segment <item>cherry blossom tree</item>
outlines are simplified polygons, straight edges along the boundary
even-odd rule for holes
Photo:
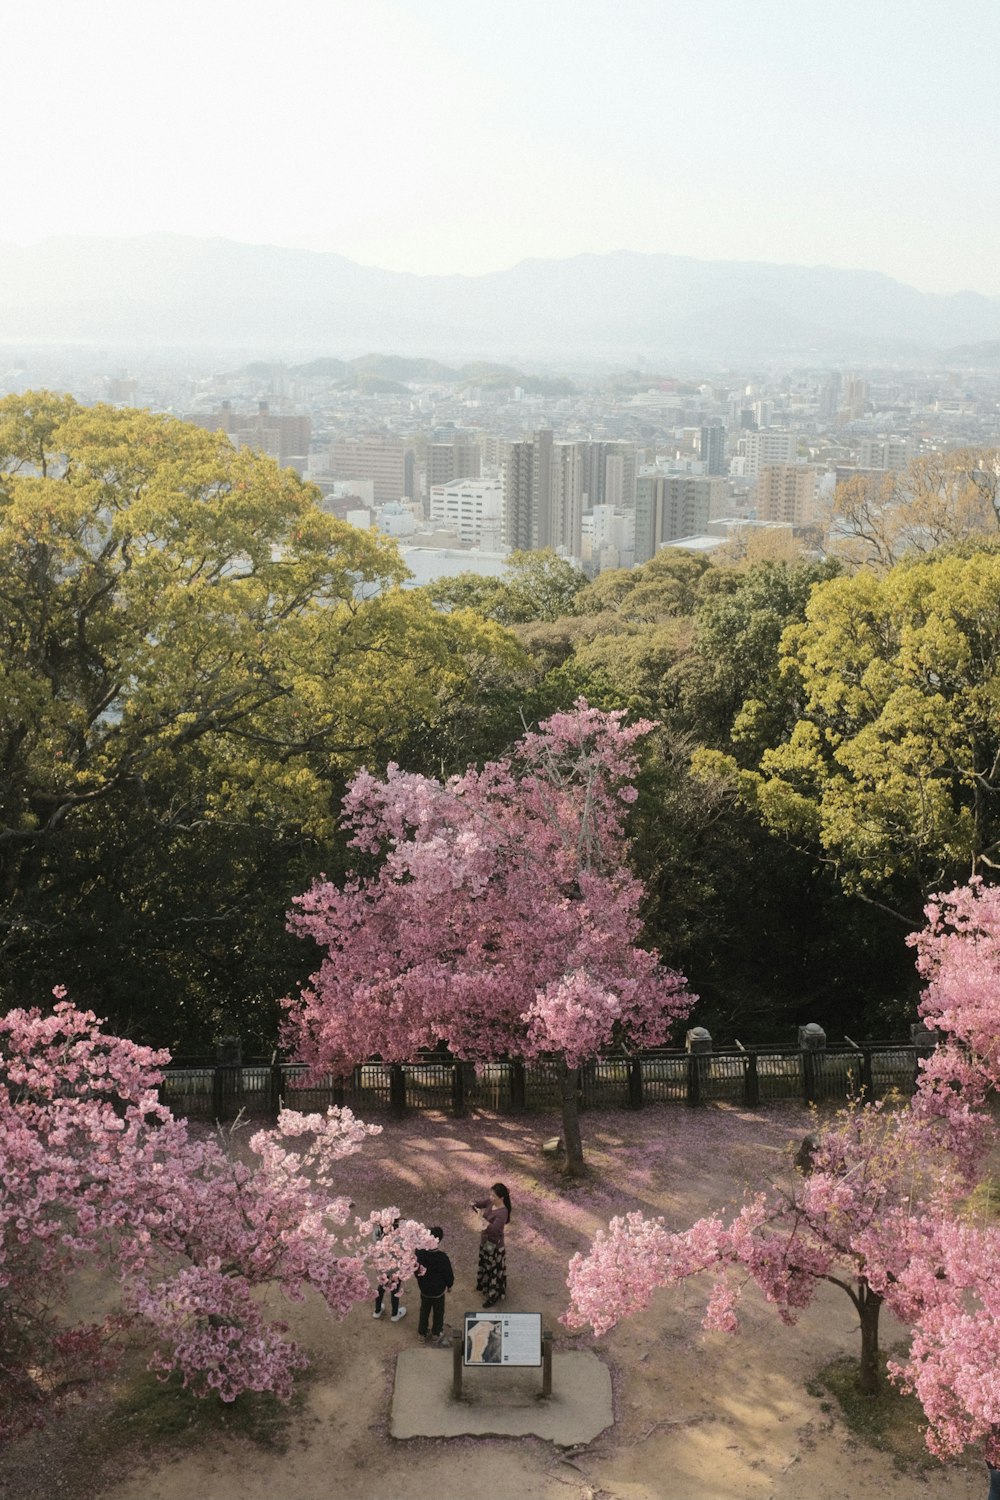
[[[705,1319],[708,1327],[736,1328],[736,1302],[743,1282],[753,1279],[787,1322],[810,1300],[820,1279],[842,1287],[857,1308],[861,1331],[861,1385],[876,1389],[879,1309],[887,1304],[912,1331],[908,1354],[888,1366],[894,1378],[918,1396],[927,1419],[927,1445],[942,1458],[980,1441],[989,1464],[1000,1468],[1000,1226],[968,1193],[997,1139],[994,1093],[1000,1086],[1000,889],[977,880],[933,899],[926,909],[927,926],[911,939],[926,986],[920,1013],[941,1038],[932,1057],[924,1061],[914,1100],[896,1111],[859,1104],[821,1134],[809,1156],[807,1172],[793,1188],[752,1197],[731,1223],[710,1217],[679,1233],[638,1213],[614,1220],[570,1266],[571,1305],[564,1319],[572,1328],[590,1324],[599,1334],[648,1304],[657,1289],[703,1272],[714,1277]]]
[[[369,1296],[368,1266],[379,1276],[386,1258],[415,1272],[414,1248],[434,1243],[421,1226],[407,1220],[376,1244],[370,1239],[371,1219],[351,1219],[351,1204],[335,1192],[336,1165],[378,1130],[343,1110],[307,1115],[282,1110],[275,1129],[255,1132],[243,1151],[231,1140],[196,1134],[158,1102],[156,1090],[167,1055],[105,1033],[94,1014],[76,1009],[58,992],[53,1012],[13,1010],[0,1019],[0,1430],[10,1433],[113,1351],[114,1336],[127,1325],[143,1321],[155,1336],[152,1369],[179,1372],[185,1385],[230,1401],[246,1389],[289,1395],[294,1373],[307,1362],[281,1322],[268,1318],[256,1294],[274,1284],[295,1301],[311,1287],[338,1317]],[[84,1266],[111,1270],[122,1283],[122,1305],[101,1322],[84,1326],[66,1323],[66,1289]]]
[[[627,727],[621,713],[599,713],[582,700],[521,739],[509,757],[441,782],[390,766],[384,780],[363,772],[353,779],[342,812],[360,856],[378,859],[374,873],[355,872],[341,889],[322,878],[299,899],[289,926],[325,950],[321,966],[289,1008],[285,1038],[314,1073],[341,1072],[375,1054],[392,1063],[443,1041],[456,1057],[480,1062],[505,1057],[554,1060],[559,1070],[567,1172],[580,1172],[583,1157],[576,1103],[578,1066],[615,1041],[641,1047],[662,1042],[694,1002],[682,976],[662,966],[656,952],[640,947],[642,886],[628,868],[625,814],[635,797],[636,743],[654,727],[646,721]]]
[[[576,1254],[569,1266],[570,1307],[563,1320],[573,1329],[589,1325],[600,1335],[624,1317],[645,1308],[657,1289],[706,1272],[713,1278],[704,1321],[705,1327],[734,1332],[738,1327],[737,1307],[745,1284],[753,1281],[787,1324],[811,1302],[821,1282],[831,1282],[848,1296],[858,1315],[861,1340],[859,1374],[861,1388],[874,1392],[879,1386],[879,1315],[884,1304],[906,1317],[918,1299],[915,1281],[900,1286],[901,1273],[913,1257],[933,1263],[944,1212],[965,1186],[924,1122],[908,1110],[897,1113],[881,1106],[857,1104],[842,1112],[832,1126],[812,1141],[802,1173],[793,1184],[754,1194],[729,1223],[710,1215],[681,1232],[672,1232],[662,1220],[632,1214],[612,1220],[608,1231],[599,1231],[586,1255]]]
[[[920,1008],[925,1021],[941,1038],[932,1057],[925,1062],[913,1109],[948,1134],[967,1171],[974,1170],[997,1140],[994,1094],[1000,1086],[1000,890],[978,878],[934,899],[926,906],[927,926],[911,938],[926,986]],[[966,1213],[942,1222],[936,1254],[915,1256],[902,1277],[916,1307],[914,1339],[907,1357],[894,1372],[919,1398],[929,1421],[928,1444],[941,1455],[957,1452],[973,1441],[982,1441],[988,1462],[1000,1467],[1000,1234],[995,1215]]]

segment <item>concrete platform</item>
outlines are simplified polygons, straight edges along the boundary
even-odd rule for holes
[[[402,1351],[397,1358],[390,1417],[390,1433],[393,1438],[478,1436],[537,1436],[564,1447],[590,1442],[614,1422],[610,1372],[594,1353],[583,1351],[554,1352],[552,1358],[552,1397],[539,1399],[542,1376],[541,1368],[468,1369],[463,1370],[463,1398],[457,1402],[452,1395],[452,1353],[449,1349],[417,1348]]]

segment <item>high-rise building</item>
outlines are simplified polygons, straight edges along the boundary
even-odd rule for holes
[[[854,420],[864,416],[868,408],[870,393],[868,382],[862,378],[854,376],[846,379],[843,384],[841,414],[844,420]]]
[[[710,520],[723,511],[727,482],[721,477],[684,474],[647,473],[637,476],[635,516],[635,560],[637,564],[651,560],[660,546],[682,537],[705,533]]]
[[[581,527],[583,511],[583,462],[578,443],[554,443],[552,449],[549,503],[550,507],[549,544],[563,555],[577,558],[581,557]]]
[[[479,477],[481,470],[481,453],[479,444],[469,439],[457,438],[443,442],[433,441],[426,444],[425,469],[427,491],[435,486],[451,484],[455,480]]]
[[[457,479],[447,484],[432,487],[429,493],[430,521],[457,531],[460,540],[469,543],[481,541],[485,529],[489,530],[492,539],[499,528],[503,501],[503,486],[499,475],[485,478]]]
[[[762,465],[757,478],[756,502],[757,520],[764,522],[784,522],[797,527],[805,525],[814,519],[817,494],[817,472],[814,467],[803,464],[778,463]]]
[[[582,485],[586,509],[592,509],[597,505],[612,503],[631,508],[635,502],[636,464],[636,449],[634,444],[623,441],[601,440],[578,441],[582,465]],[[611,494],[620,494],[620,499],[608,499]]]
[[[223,401],[217,412],[187,417],[188,421],[210,431],[223,431],[230,437],[236,447],[256,449],[273,457],[282,465],[290,464],[294,458],[300,470],[306,467],[311,438],[311,421],[308,415],[272,412],[267,401],[261,400],[254,414],[242,414],[234,411],[229,401]]]
[[[907,440],[896,437],[890,437],[883,439],[862,439],[860,443],[859,460],[859,467],[865,469],[874,469],[886,471],[899,471],[908,467],[912,456],[911,446]]]
[[[726,438],[726,428],[719,422],[701,426],[700,457],[705,469],[705,473],[711,476],[724,475],[727,471]]]
[[[373,481],[375,503],[380,505],[406,497],[411,499],[413,488],[413,456],[401,439],[388,436],[374,435],[355,439],[339,439],[333,444],[331,452],[331,471],[333,479],[342,480],[369,479]]]
[[[552,510],[553,432],[549,429],[541,429],[533,434],[531,439],[508,443],[503,468],[503,484],[506,544],[514,550],[535,550],[558,546],[558,529]]]
[[[773,429],[758,432],[752,431],[744,432],[739,439],[737,453],[746,459],[745,472],[748,477],[755,477],[763,465],[776,464],[792,464],[796,458],[797,440],[794,433]]]

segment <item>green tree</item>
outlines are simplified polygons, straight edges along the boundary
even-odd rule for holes
[[[813,586],[840,573],[836,562],[763,563],[742,569],[713,567],[703,578],[695,615],[695,645],[686,673],[682,699],[689,728],[702,744],[727,749],[732,742],[741,764],[748,764],[779,735],[791,709],[788,701],[789,689],[781,671],[781,635],[789,625],[802,621]]]
[[[504,561],[505,577],[491,578],[470,572],[439,580],[427,588],[436,605],[449,609],[468,608],[487,618],[507,626],[539,620],[554,620],[573,611],[576,598],[587,582],[579,569],[549,549],[534,551],[515,551]]]
[[[193,931],[216,955],[200,983],[205,995],[218,978],[224,954],[208,933],[244,934],[251,912],[281,932],[281,912],[300,878],[294,852],[304,839],[328,850],[342,782],[363,762],[380,767],[421,723],[433,723],[443,705],[473,694],[485,664],[518,655],[506,631],[467,612],[440,614],[421,593],[399,588],[406,572],[392,543],[339,523],[319,510],[312,489],[267,458],[168,417],[101,407],[84,409],[68,398],[38,393],[0,401],[0,978],[8,995],[21,995],[25,978],[59,950],[71,969],[90,979],[80,996],[102,1004],[101,969],[121,959],[134,992],[136,953],[156,954],[165,985],[192,972],[183,944]],[[228,976],[230,1003],[237,1004],[241,982]],[[64,937],[55,942],[54,929],[70,914]],[[166,1019],[160,1037],[179,1035]]]
[[[981,550],[898,565],[881,576],[866,571],[819,585],[811,592],[803,623],[789,627],[782,640],[782,669],[790,712],[780,737],[760,753],[756,768],[739,771],[735,758],[701,755],[699,765],[715,774],[728,769],[768,827],[817,850],[836,868],[846,889],[884,901],[915,921],[926,895],[973,873],[996,869],[1000,858],[1000,672],[1000,551]]]

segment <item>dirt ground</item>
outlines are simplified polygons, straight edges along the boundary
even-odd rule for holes
[[[499,1177],[510,1186],[514,1212],[508,1235],[508,1311],[541,1311],[560,1348],[593,1348],[613,1371],[615,1425],[581,1451],[563,1451],[537,1439],[392,1440],[387,1433],[395,1355],[415,1342],[419,1298],[412,1282],[402,1291],[409,1315],[397,1324],[372,1319],[370,1307],[358,1307],[340,1324],[318,1303],[281,1308],[315,1366],[285,1452],[270,1452],[242,1440],[223,1439],[193,1453],[134,1454],[110,1476],[76,1460],[71,1417],[0,1456],[0,1497],[9,1500],[375,1500],[825,1500],[909,1500],[921,1493],[943,1500],[982,1500],[986,1490],[983,1466],[973,1461],[901,1474],[886,1455],[856,1445],[841,1421],[805,1389],[816,1369],[836,1354],[857,1348],[856,1316],[843,1292],[827,1286],[794,1329],[785,1328],[752,1289],[745,1300],[741,1335],[704,1334],[697,1287],[660,1293],[646,1317],[623,1325],[601,1340],[567,1335],[556,1321],[566,1305],[566,1263],[612,1215],[638,1208],[677,1227],[741,1199],[744,1187],[787,1171],[786,1145],[806,1132],[809,1117],[797,1110],[655,1107],[636,1114],[604,1112],[583,1117],[592,1178],[568,1192],[538,1148],[555,1129],[552,1119],[478,1116],[459,1122],[438,1113],[385,1124],[384,1132],[344,1165],[344,1189],[362,1210],[394,1202],[404,1214],[442,1225],[457,1276],[448,1319],[480,1306],[474,1291],[477,1233],[469,1203]]]

